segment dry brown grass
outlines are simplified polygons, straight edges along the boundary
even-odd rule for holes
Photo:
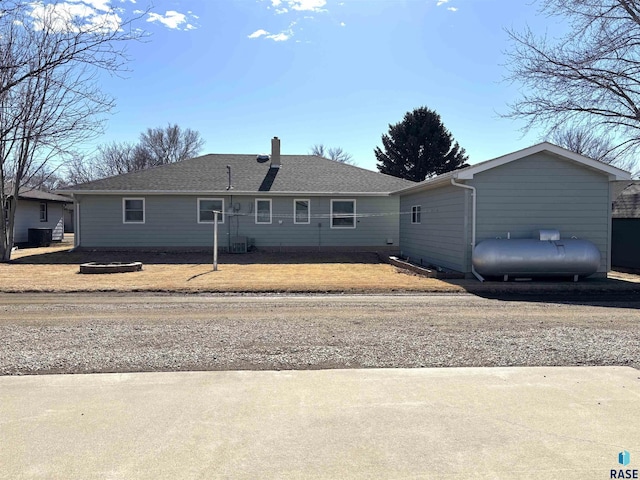
[[[52,247],[17,250],[12,257],[12,263],[0,265],[0,292],[40,291],[45,292],[112,291],[206,292],[347,292],[351,293],[418,292],[463,292],[463,288],[442,281],[408,274],[390,265],[381,262],[375,254],[366,253],[346,254],[284,254],[251,253],[244,255],[221,255],[217,272],[212,271],[211,255],[204,253],[185,253],[69,252],[70,244],[63,244]],[[143,261],[144,271],[132,273],[79,275],[79,264],[89,261],[105,262],[114,261]]]

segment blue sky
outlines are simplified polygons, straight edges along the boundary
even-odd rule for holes
[[[128,44],[131,60],[126,78],[104,77],[103,89],[116,98],[117,108],[108,120],[105,134],[94,142],[135,141],[142,130],[174,123],[199,131],[206,142],[202,153],[267,153],[270,148],[270,137],[281,137],[283,154],[305,154],[313,144],[322,143],[329,147],[343,147],[362,168],[377,169],[373,150],[390,123],[398,123],[406,112],[423,105],[436,110],[451,133],[467,151],[473,164],[537,143],[541,133],[533,132],[522,138],[522,124],[498,117],[518,95],[517,87],[504,83],[506,52],[509,46],[504,28],[530,26],[544,34],[545,18],[536,15],[536,5],[512,0],[157,0],[137,25],[151,34],[146,42]],[[85,0],[95,7],[110,5],[122,9],[124,17],[147,7],[143,0]]]

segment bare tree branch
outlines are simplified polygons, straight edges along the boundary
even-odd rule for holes
[[[140,147],[148,152],[153,166],[168,164],[180,161],[197,156],[204,144],[204,140],[200,136],[199,132],[187,128],[182,130],[177,124],[169,125],[164,128],[150,128],[140,135]]]
[[[565,128],[593,129],[594,134],[598,132],[609,138],[617,152],[612,163],[629,166],[629,159],[621,154],[640,145],[640,2],[632,0],[541,0],[541,13],[568,26],[568,33],[563,37],[553,41],[544,36],[537,35],[528,28],[521,31],[507,30],[511,43],[511,49],[508,53],[508,80],[521,85],[524,92],[519,100],[510,105],[510,112],[504,116],[525,120],[525,130],[540,126],[551,132]]]
[[[353,165],[357,165],[357,163],[353,160],[352,155],[343,150],[341,147],[331,148],[326,149],[324,144],[316,144],[311,147],[310,151],[310,155],[313,155],[329,159],[337,162],[342,163]]]
[[[51,160],[70,153],[75,145],[101,132],[104,116],[113,108],[114,100],[100,90],[98,76],[101,71],[117,73],[123,70],[127,60],[123,46],[126,41],[141,38],[144,34],[132,28],[131,20],[122,20],[116,11],[107,12],[89,21],[74,15],[68,10],[68,3],[55,1],[44,3],[19,0],[2,0],[0,20],[0,204],[10,204],[7,217],[4,208],[0,209],[0,261],[9,261],[13,238],[14,220],[20,186],[31,181],[35,176],[48,170],[47,165]]]
[[[76,157],[66,166],[67,174],[67,182],[71,185],[88,182],[101,178],[128,173],[166,164],[180,161],[197,156],[202,148],[204,141],[198,132],[188,128],[184,129],[174,124],[164,128],[150,128],[140,135],[140,142],[136,144],[125,142],[114,142],[99,146],[97,154],[93,157],[80,159]]]

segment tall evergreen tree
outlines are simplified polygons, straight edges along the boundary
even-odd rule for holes
[[[378,147],[373,150],[378,161],[377,168],[382,173],[418,182],[430,177],[451,171],[465,166],[468,159],[465,151],[453,138],[451,134],[444,126],[439,115],[434,111],[426,107],[421,107],[405,114],[403,121],[393,125],[389,125],[389,133],[381,135],[384,151]]]

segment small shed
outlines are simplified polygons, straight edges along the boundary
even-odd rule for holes
[[[40,230],[46,230],[51,232],[50,240],[55,242],[63,240],[64,234],[64,205],[72,204],[73,200],[68,197],[28,187],[21,187],[19,191],[18,200],[14,224],[14,244],[25,244],[29,242],[29,231]],[[12,197],[8,197],[8,202],[13,201]]]
[[[640,269],[640,182],[626,182],[616,182],[614,198],[612,209],[612,266],[630,269]]]
[[[400,197],[400,248],[402,255],[415,263],[440,267],[473,276],[472,258],[476,245],[485,240],[500,238],[505,239],[537,239],[539,230],[557,230],[564,239],[585,239],[597,246],[601,260],[595,276],[606,276],[611,266],[611,202],[613,181],[630,179],[629,173],[546,142],[495,159],[443,174],[397,192]]]

